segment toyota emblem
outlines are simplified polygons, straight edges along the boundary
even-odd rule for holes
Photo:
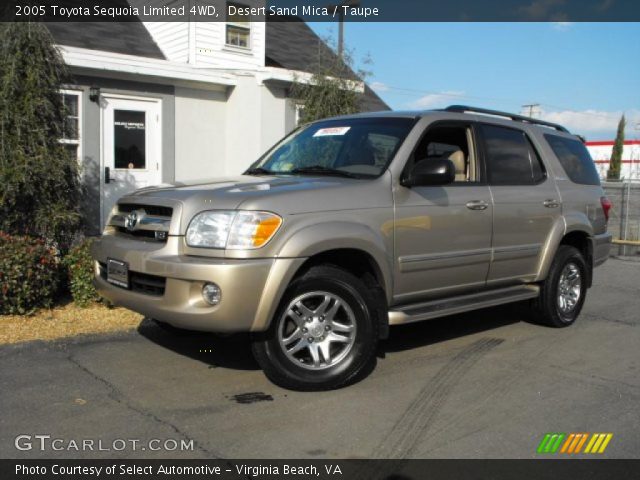
[[[138,212],[134,211],[128,214],[125,218],[125,228],[129,231],[133,231],[135,228],[138,222]]]

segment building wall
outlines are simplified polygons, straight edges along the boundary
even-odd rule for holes
[[[207,22],[193,21],[195,22],[144,22],[145,26],[167,59],[176,62],[189,63],[198,66],[229,69],[253,69],[265,66],[265,50],[266,28],[265,21],[250,22],[250,43],[249,48],[238,47],[226,44],[226,25],[225,21]],[[174,0],[152,0],[148,5],[159,6],[167,5],[176,7],[179,2]],[[264,0],[243,0],[240,4],[247,6],[257,6],[264,5]],[[225,2],[217,2],[217,11],[221,18],[225,18],[226,14]],[[205,5],[206,1],[199,4]]]
[[[640,180],[640,141],[636,140],[630,140],[625,142],[623,150],[621,172],[621,178],[635,180]],[[590,153],[595,163],[601,178],[606,179],[608,169],[614,142],[612,141],[606,141],[602,142],[587,142],[586,146]]]
[[[176,87],[175,94],[175,180],[179,182],[186,182],[194,180],[225,175],[227,171],[225,155],[226,151],[226,91],[215,91],[199,90],[190,88]]]
[[[189,44],[188,40],[189,32],[189,22],[144,22],[144,25],[150,33],[167,59],[176,62],[187,63],[189,59]]]
[[[290,102],[287,98],[284,87],[260,84],[252,74],[238,76],[238,84],[229,92],[226,113],[226,143],[225,170],[226,174],[231,175],[239,174],[258,158],[268,149],[292,129],[292,117]]]
[[[74,77],[72,82],[65,86],[70,89],[82,91],[81,109],[82,113],[81,164],[81,172],[83,185],[85,190],[82,208],[86,235],[95,235],[100,233],[100,196],[102,181],[101,156],[101,110],[99,105],[89,99],[89,87],[99,87],[102,93],[111,93],[138,96],[148,96],[162,99],[162,117],[163,121],[162,130],[162,182],[173,182],[175,177],[175,137],[172,133],[175,129],[174,87],[137,82],[78,75]]]

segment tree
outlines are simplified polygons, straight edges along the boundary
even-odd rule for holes
[[[43,238],[65,249],[76,232],[80,222],[79,205],[81,193],[77,159],[69,153],[59,141],[63,134],[65,113],[60,91],[61,86],[68,77],[64,62],[49,33],[41,23],[0,23],[0,230],[13,234],[24,234]]]
[[[333,43],[329,38],[318,42],[317,54],[312,64],[311,75],[308,82],[303,82],[299,77],[295,78],[291,91],[291,96],[297,100],[303,107],[301,111],[301,124],[332,116],[358,113],[361,109],[362,93],[357,90],[369,75],[368,71],[361,69],[354,71],[353,52],[347,49],[343,49],[342,58],[326,46]],[[368,58],[362,62],[366,65],[370,63]]]
[[[607,173],[607,180],[618,181],[620,180],[621,166],[622,157],[624,145],[624,132],[626,125],[625,117],[623,114],[618,124],[616,137],[613,148]]]

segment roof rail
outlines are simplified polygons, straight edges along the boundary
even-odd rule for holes
[[[444,111],[466,113],[464,112],[478,113],[509,118],[510,119],[516,121],[550,127],[562,132],[570,133],[566,128],[561,125],[520,115],[499,111],[462,105],[451,105],[444,109]]]

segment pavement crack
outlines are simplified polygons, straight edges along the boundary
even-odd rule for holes
[[[150,411],[141,407],[137,406],[130,402],[128,398],[113,384],[105,378],[100,376],[82,364],[74,356],[70,355],[66,358],[84,373],[88,375],[96,381],[102,383],[109,391],[109,398],[122,405],[130,410],[151,420],[157,423],[168,427],[183,439],[193,443],[195,449],[205,454],[212,459],[221,459],[220,456],[204,447],[198,442],[174,424],[162,418]]]

